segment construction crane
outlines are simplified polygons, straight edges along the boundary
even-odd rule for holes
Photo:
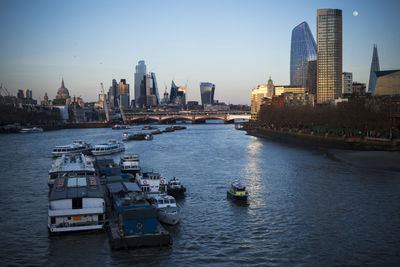
[[[117,101],[118,99],[118,102],[121,114],[123,121],[124,124],[126,124],[126,120],[127,122],[123,109],[123,107],[122,107],[120,99],[118,97]]]
[[[5,86],[3,86],[2,82],[0,85],[0,96],[2,96],[2,91],[6,93],[7,94],[3,96],[5,97],[6,96],[10,97],[12,96],[10,92],[9,92]]]
[[[109,122],[109,113],[108,108],[107,97],[105,96],[103,83],[101,83],[101,91],[104,96],[103,107],[105,111],[106,115],[106,122]]]

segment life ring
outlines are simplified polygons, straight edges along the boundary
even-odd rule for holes
[[[138,222],[137,225],[137,229],[139,229],[139,230],[143,228],[143,224],[140,222]]]
[[[161,184],[164,184],[165,182],[164,178],[162,181],[161,179]]]
[[[143,180],[143,184],[146,185],[147,184],[147,180]]]

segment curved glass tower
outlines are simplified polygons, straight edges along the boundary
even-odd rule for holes
[[[211,83],[207,82],[202,82],[200,85],[200,89],[202,105],[206,105],[206,104],[210,105],[214,104],[214,99],[215,85]]]
[[[317,48],[316,43],[313,37],[309,27],[306,22],[302,22],[292,30],[291,45],[290,71],[290,84],[300,86],[306,87],[307,76],[308,62],[310,60],[315,60],[317,57]]]

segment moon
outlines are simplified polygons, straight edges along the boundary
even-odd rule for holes
[[[358,11],[356,10],[353,11],[353,16],[356,16],[354,17],[358,16]]]

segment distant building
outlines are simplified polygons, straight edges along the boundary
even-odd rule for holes
[[[284,105],[287,106],[301,105],[305,105],[307,104],[306,97],[305,93],[300,93],[286,92],[281,95],[284,99]]]
[[[272,98],[273,97],[275,93],[273,81],[272,80],[270,75],[268,82],[267,83],[267,96],[268,98]]]
[[[23,99],[24,97],[24,91],[21,89],[19,89],[17,93],[17,98],[19,99]]]
[[[365,95],[366,93],[366,84],[364,83],[353,82],[352,85],[352,94],[357,95]]]
[[[158,87],[156,79],[155,73],[152,72],[149,74],[144,75],[140,88],[140,98],[135,100],[137,106],[141,107],[148,106],[155,106],[159,104]]]
[[[353,92],[353,77],[352,73],[348,72],[343,72],[342,75],[342,95],[348,94],[352,94]]]
[[[145,62],[146,61],[142,60],[140,61],[139,61],[137,66],[136,67],[136,71],[134,75],[134,90],[135,104],[138,106],[146,104],[140,101],[141,96],[142,96],[142,100],[146,99],[141,94],[141,86],[143,79],[144,79],[147,72]]]
[[[302,93],[304,94],[306,90],[305,87],[300,86],[282,85],[278,85],[274,87],[275,92],[275,96],[278,96],[283,94],[284,93],[289,93],[287,92],[296,93]]]
[[[374,83],[376,78],[375,73],[375,72],[380,71],[379,61],[377,49],[377,45],[375,43],[373,49],[373,54],[371,64],[369,81],[368,88],[368,92],[372,94],[370,95],[374,95]]]
[[[385,71],[380,71],[374,72],[372,82],[372,86],[371,88],[374,93],[373,95],[376,96],[391,96],[400,95],[400,70],[389,70]]]
[[[201,102],[203,106],[206,105],[213,105],[214,103],[215,84],[213,84],[209,82],[201,82],[200,84]]]
[[[24,92],[24,98],[27,99],[32,99],[32,91],[28,89],[25,89]]]
[[[252,89],[251,100],[251,118],[254,120],[258,118],[258,114],[260,110],[260,108],[263,103],[264,98],[266,98],[268,93],[268,89],[267,85],[263,84],[265,85],[259,85],[255,88]]]
[[[67,103],[67,101],[70,97],[68,89],[65,86],[63,78],[62,80],[61,86],[57,91],[56,97],[53,101],[53,105],[62,106],[66,105]]]
[[[129,107],[130,97],[130,88],[129,84],[126,83],[126,79],[121,79],[119,83],[118,84],[118,98],[119,100],[124,99],[123,105],[121,105],[125,108],[127,108]],[[120,96],[123,95],[122,97]]]
[[[307,64],[309,60],[315,60],[317,57],[317,47],[307,22],[302,22],[292,30],[291,44],[290,65],[290,84],[299,86],[306,87],[307,78],[308,70],[308,64]]]
[[[306,92],[308,92],[310,94],[316,95],[317,93],[317,61],[316,59],[312,59],[307,61],[307,66],[308,64],[307,71],[306,88]]]
[[[338,9],[318,9],[317,12],[317,103],[328,103],[335,99],[339,98],[342,91],[342,10]]]
[[[180,106],[184,106],[186,103],[186,87],[182,86],[177,86],[173,80],[172,79],[170,92],[169,99],[169,103],[175,105]]]
[[[114,79],[113,78],[111,87],[109,88],[108,99],[111,106],[112,107],[118,107],[118,85],[116,79]]]

